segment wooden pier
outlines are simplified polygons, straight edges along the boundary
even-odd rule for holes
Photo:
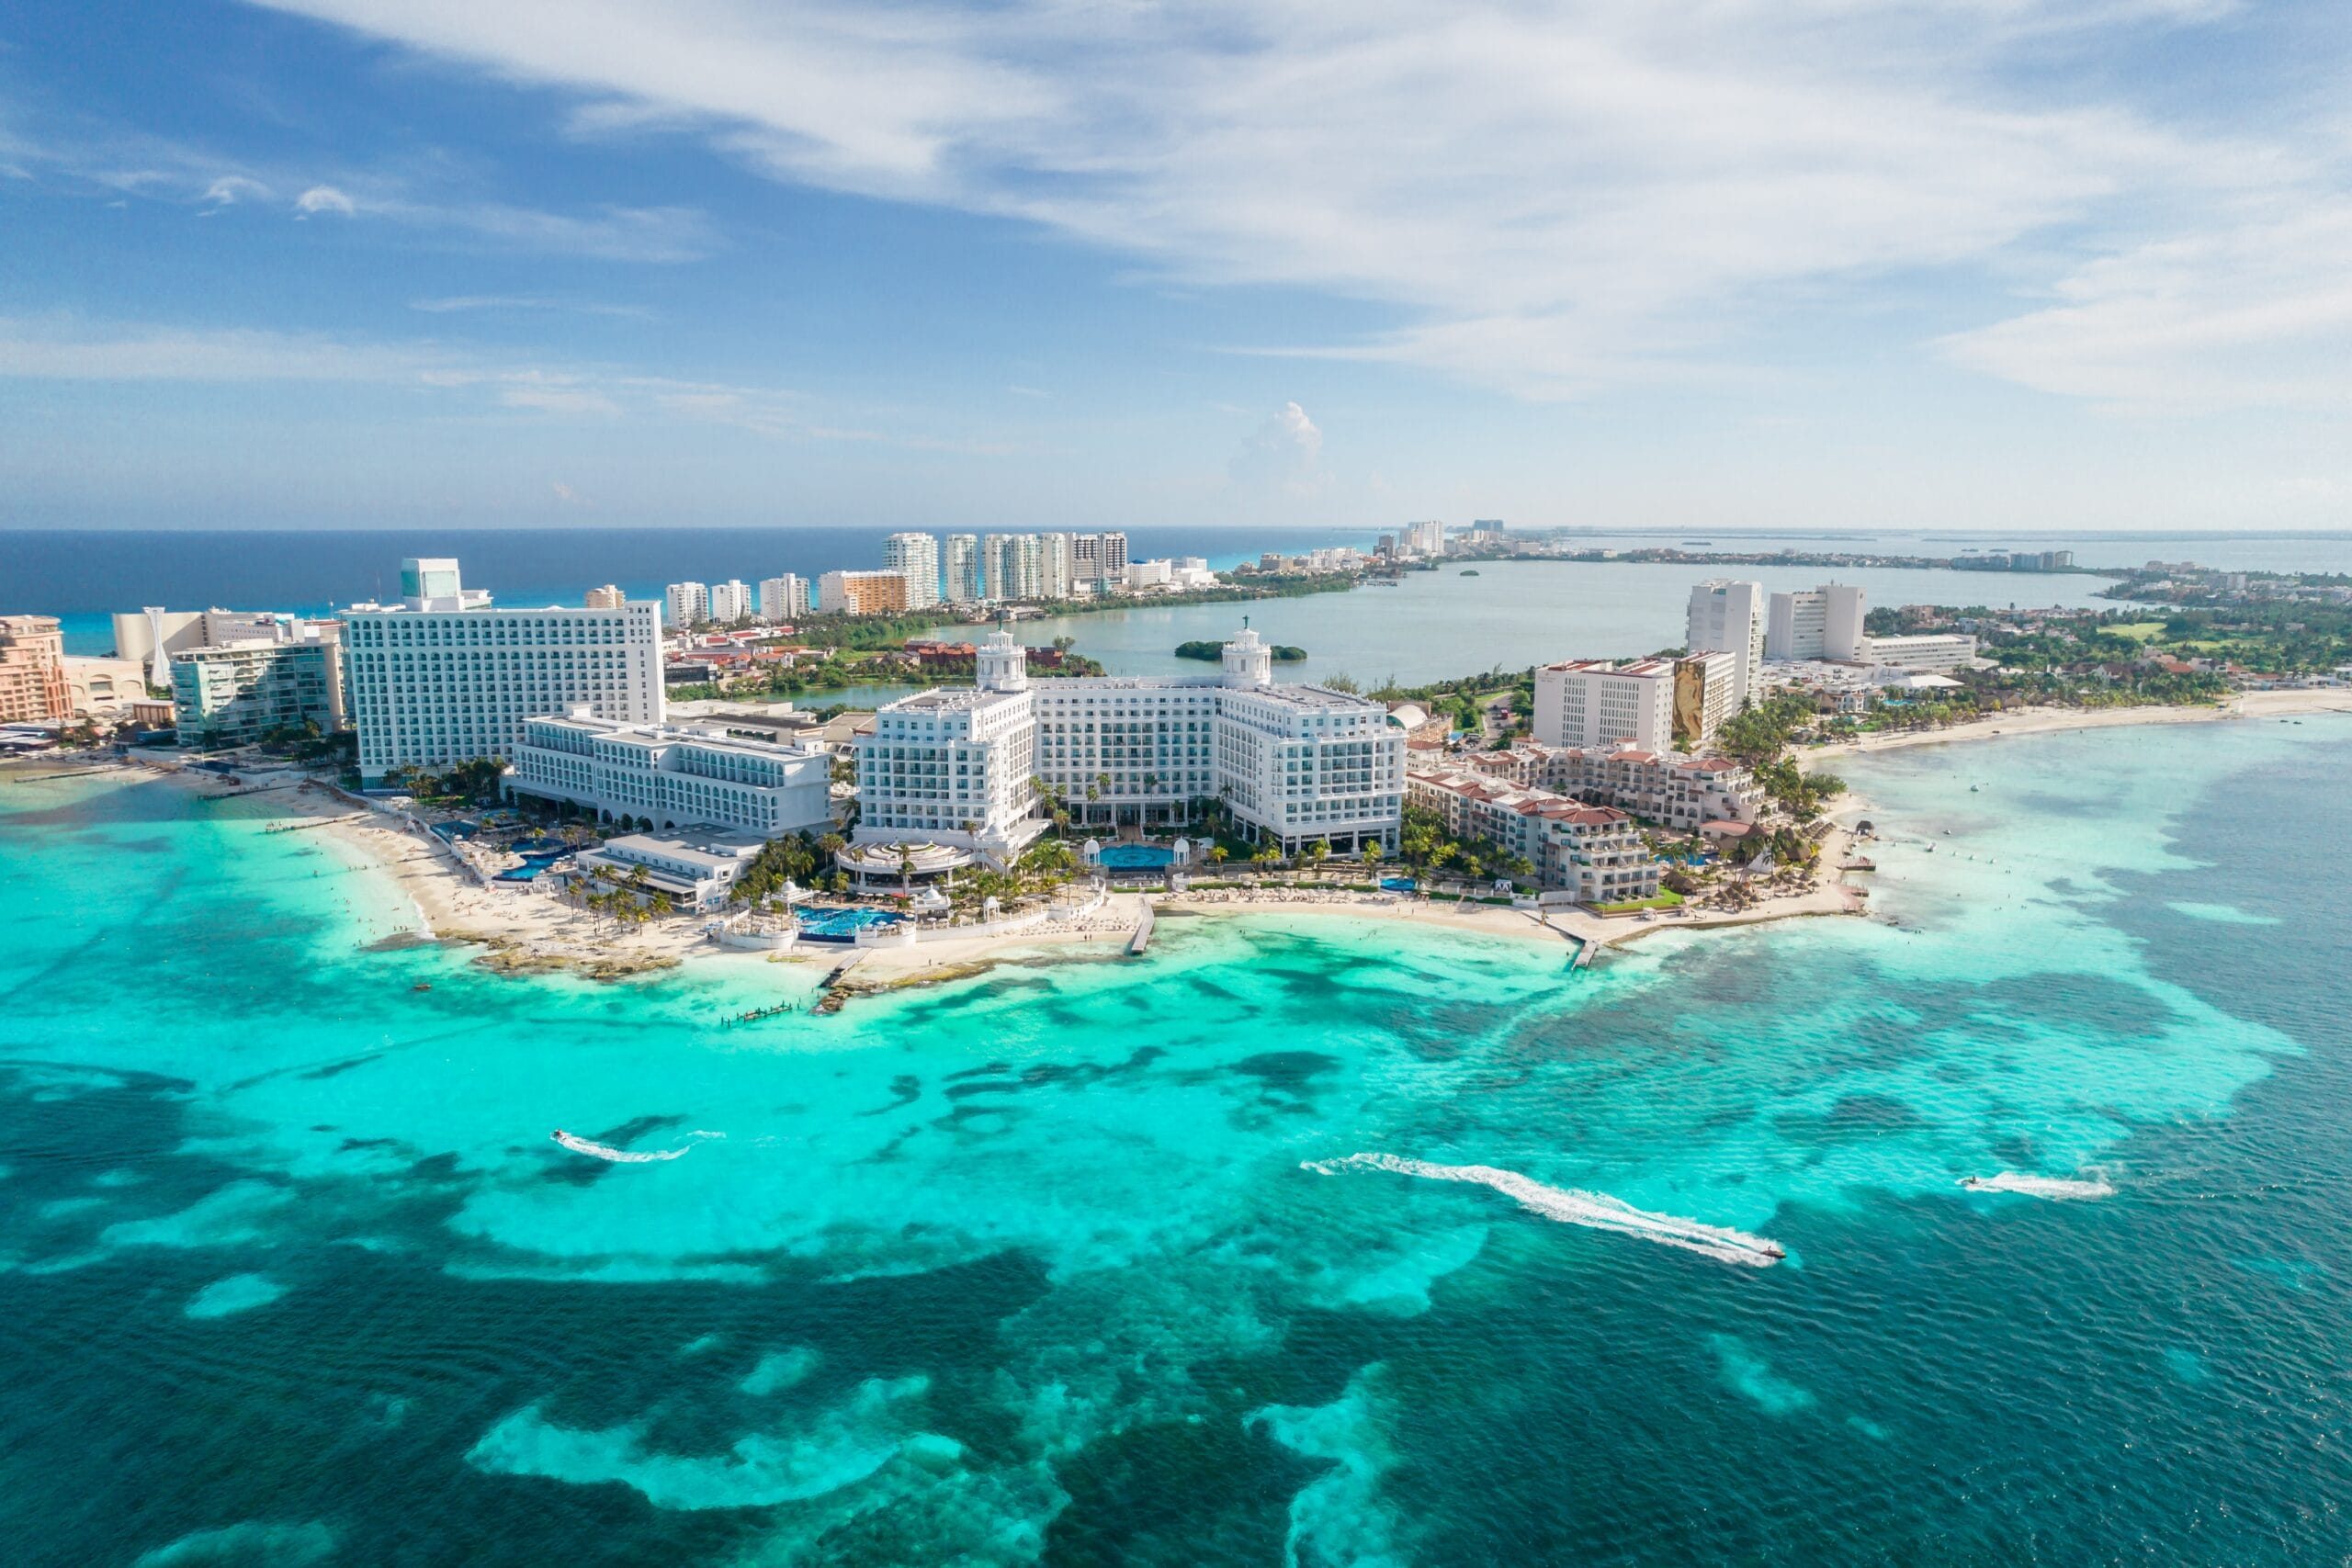
[[[1153,933],[1155,925],[1154,908],[1148,897],[1142,901],[1141,917],[1128,942],[1126,951],[1129,956],[1139,955],[1146,952]]]

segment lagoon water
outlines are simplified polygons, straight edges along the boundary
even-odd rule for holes
[[[1682,644],[1690,589],[1710,574],[1761,581],[1770,592],[1807,589],[1829,579],[1862,585],[1871,604],[2121,607],[2094,595],[2116,580],[2081,574],[2010,574],[1929,570],[1724,567],[1713,573],[1688,565],[1527,560],[1483,562],[1406,574],[1399,585],[1284,599],[1102,612],[1019,623],[1020,636],[1034,646],[1065,635],[1114,674],[1199,673],[1215,666],[1174,657],[1180,642],[1229,638],[1246,617],[1268,640],[1306,649],[1306,660],[1276,667],[1279,679],[1314,681],[1340,672],[1369,687],[1392,675],[1407,686],[1482,672],[1489,665],[1511,671],[1570,657],[1628,658]],[[1476,637],[1466,642],[1462,628],[1476,626]]]
[[[624,986],[489,976],[455,952],[396,940],[414,916],[395,886],[315,832],[264,837],[261,809],[115,777],[0,784],[0,884],[11,891],[0,1182],[0,1529],[24,1564],[1993,1562],[2289,1563],[2343,1558],[2352,1313],[2352,1059],[2341,1007],[2352,720],[2319,718],[1919,749],[1847,766],[1884,829],[1874,919],[1657,938],[1582,973],[1550,946],[1316,917],[1165,919],[1150,956],[1022,964],[939,987],[728,1030],[724,1017],[814,987],[815,968],[730,957]],[[1764,1268],[1581,1223],[1547,1190],[1577,1190],[1781,1244],[1788,1260]],[[2113,1197],[2065,1202],[1958,1187],[1999,1171],[2109,1183]],[[679,1157],[616,1164],[551,1143],[555,1126],[610,1148]]]

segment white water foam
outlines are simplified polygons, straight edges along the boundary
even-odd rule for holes
[[[634,1152],[616,1149],[566,1132],[560,1131],[551,1134],[554,1140],[563,1146],[575,1152],[616,1163],[644,1163],[673,1160],[689,1152],[695,1142],[724,1136],[723,1133],[695,1132],[684,1145],[673,1149]]]
[[[2007,1192],[2057,1201],[2083,1201],[2102,1199],[2112,1196],[2116,1190],[2106,1179],[2071,1179],[2006,1171],[1988,1177],[1962,1178],[1960,1184],[1972,1190]]]
[[[1516,1200],[1522,1207],[1551,1219],[1698,1252],[1724,1262],[1762,1268],[1781,1260],[1783,1249],[1767,1238],[1686,1218],[1642,1211],[1607,1194],[1551,1187],[1512,1171],[1483,1166],[1448,1166],[1377,1153],[1361,1153],[1339,1159],[1303,1162],[1303,1168],[1329,1175],[1347,1169],[1374,1169],[1431,1179],[1467,1182],[1488,1187]]]

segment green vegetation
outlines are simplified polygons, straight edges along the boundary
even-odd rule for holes
[[[1808,694],[1787,693],[1751,705],[1724,722],[1715,739],[1719,751],[1747,765],[1775,803],[1803,823],[1817,818],[1826,801],[1845,789],[1843,781],[1828,773],[1804,774],[1789,753],[1789,745],[1797,735],[1812,728],[1818,715],[1815,701]]]
[[[1441,815],[1426,807],[1408,805],[1404,807],[1398,853],[1401,863],[1418,877],[1437,874],[1453,874],[1476,882],[1501,876],[1523,881],[1533,877],[1536,868],[1523,857],[1511,854],[1497,845],[1482,840],[1464,840],[1450,834]]]
[[[484,757],[459,763],[437,774],[420,768],[397,768],[385,775],[385,783],[412,795],[422,804],[447,807],[496,805],[506,765],[503,758]]]
[[[1682,896],[1674,890],[1662,888],[1659,894],[1651,898],[1595,905],[1593,909],[1603,915],[1631,914],[1646,909],[1664,909],[1680,907],[1684,901]]]
[[[1179,645],[1174,651],[1175,657],[1212,661],[1220,660],[1225,645],[1225,640],[1189,640]],[[1308,656],[1306,649],[1291,645],[1272,645],[1269,651],[1274,662],[1297,662],[1305,660]]]

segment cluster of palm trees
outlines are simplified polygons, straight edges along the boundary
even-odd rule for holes
[[[1419,876],[1452,874],[1475,883],[1500,875],[1526,881],[1535,875],[1535,866],[1526,858],[1495,845],[1456,840],[1446,829],[1442,817],[1425,807],[1407,807],[1399,840],[1400,860]]]
[[[768,841],[737,880],[729,896],[735,902],[780,913],[785,911],[780,894],[786,881],[806,887],[826,886],[838,893],[847,891],[847,874],[833,868],[835,855],[847,842],[838,831],[816,835],[803,829]]]
[[[641,927],[654,919],[675,913],[676,904],[668,892],[651,888],[646,867],[639,865],[616,877],[603,870],[574,881],[565,896],[576,908],[619,926]]]

